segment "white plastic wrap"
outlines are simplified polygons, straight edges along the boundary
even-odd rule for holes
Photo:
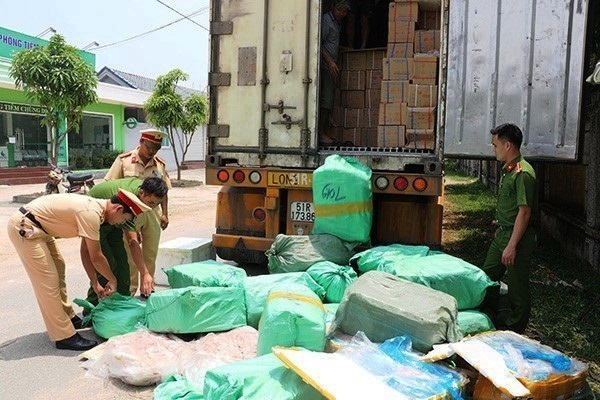
[[[89,374],[103,379],[116,378],[135,386],[148,386],[161,382],[169,376],[175,374],[181,374],[200,387],[203,383],[204,375],[207,370],[226,363],[256,357],[256,348],[258,336],[258,332],[253,328],[245,326],[228,332],[215,334],[211,333],[195,341],[187,342],[176,338],[147,331],[141,331],[114,337],[90,352],[93,356],[82,364]]]

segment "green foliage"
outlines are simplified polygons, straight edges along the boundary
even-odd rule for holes
[[[80,57],[76,48],[67,44],[61,35],[56,34],[51,37],[48,46],[41,46],[19,52],[13,58],[9,73],[15,81],[15,85],[23,89],[31,101],[39,103],[45,111],[42,123],[52,134],[52,150],[51,159],[54,164],[58,153],[58,148],[65,138],[65,133],[58,134],[53,132],[66,132],[61,125],[63,120],[69,121],[69,127],[78,132],[84,106],[97,102],[97,96],[95,90],[97,83],[96,76],[93,68]]]
[[[148,121],[158,127],[166,127],[168,133],[178,171],[178,179],[180,179],[181,164],[183,163],[194,133],[197,128],[206,123],[208,112],[207,102],[205,97],[193,93],[184,99],[175,91],[179,82],[187,80],[188,75],[179,69],[175,69],[157,78],[155,90],[144,105]],[[178,155],[181,154],[181,161]]]
[[[526,335],[532,338],[587,363],[591,371],[588,381],[597,397],[600,392],[600,314],[597,310],[600,305],[598,290],[600,283],[600,274],[584,262],[579,260],[562,248],[554,239],[542,233],[538,237],[538,246],[532,258],[530,275],[533,304],[532,315]],[[479,181],[465,184],[458,181],[453,173],[447,174],[456,184],[447,185],[445,189],[446,199],[444,215],[444,251],[479,266],[484,262],[488,247],[496,230],[492,229],[496,204],[496,195]]]
[[[118,150],[109,150],[100,148],[98,149],[89,149],[85,150],[81,149],[71,149],[69,153],[69,166],[71,170],[103,169],[110,168],[114,160],[120,153]]]

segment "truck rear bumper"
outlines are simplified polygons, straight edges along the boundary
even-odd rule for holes
[[[220,247],[224,248],[241,249],[264,252],[270,248],[274,240],[272,239],[248,236],[244,236],[221,234],[213,234],[212,239],[213,246],[217,248]]]

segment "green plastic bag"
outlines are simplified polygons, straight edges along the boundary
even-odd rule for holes
[[[241,286],[243,280],[247,275],[245,270],[231,265],[211,260],[204,261],[180,265],[163,269],[168,278],[169,285],[173,288],[183,288],[191,286],[204,287],[226,287]]]
[[[498,285],[487,276],[483,270],[459,258],[441,253],[411,260],[405,258],[401,263],[387,265],[382,270],[393,274],[404,279],[427,286],[453,296],[457,301],[459,310],[473,309],[479,306],[484,298],[488,287]]]
[[[206,400],[234,400],[238,399],[251,400],[264,400],[268,399],[287,400],[323,400],[324,398],[316,389],[304,382],[300,376],[286,366],[274,354],[268,354],[260,357],[219,366],[206,372],[204,383],[204,395]]]
[[[153,394],[153,400],[204,400],[203,389],[195,386],[184,377],[180,375],[172,375],[155,388]]]
[[[96,334],[104,339],[108,339],[112,337],[136,331],[143,327],[146,305],[147,304],[137,298],[116,293],[102,300],[95,306],[86,300],[80,299],[73,299],[74,303],[91,312],[81,321],[85,325],[89,324],[90,319],[93,323],[93,328]]]
[[[269,292],[276,287],[285,287],[285,285],[292,285],[299,284],[307,287],[317,295],[322,300],[325,295],[325,291],[319,284],[314,281],[308,273],[304,272],[295,272],[291,273],[287,273],[264,275],[254,276],[245,278],[243,284],[246,304],[247,324],[255,328],[257,328],[266,303]]]
[[[296,285],[273,289],[269,294],[263,314],[259,324],[258,349],[258,355],[270,354],[273,346],[291,347],[301,347],[310,350],[323,352],[326,340],[326,311],[319,297],[305,286]]]
[[[369,242],[373,213],[371,180],[372,170],[351,157],[342,157],[338,155],[330,155],[325,160],[324,164],[313,172],[313,197],[315,212],[315,219],[312,234],[319,234],[327,233],[338,237],[345,241],[362,243]]]
[[[315,263],[306,271],[314,280],[324,288],[326,292],[325,297],[325,301],[331,303],[339,303],[341,300],[346,289],[357,277],[356,272],[349,266],[343,266],[327,261]]]
[[[330,261],[335,263],[344,265],[348,263],[353,253],[352,249],[355,245],[343,241],[335,236],[326,234],[318,235],[288,235],[278,234],[270,249],[265,252],[268,258],[269,273],[297,272],[306,271],[309,267],[318,262],[325,261]]]
[[[470,335],[474,335],[483,332],[496,330],[492,322],[489,317],[485,314],[476,310],[465,310],[458,312],[458,324],[460,329],[464,336]]]
[[[187,333],[197,333],[223,331],[246,325],[246,314],[243,287],[189,287],[185,288],[165,290],[154,293],[147,299],[146,314],[146,324],[149,330],[156,332]]]
[[[406,258],[421,257],[425,257],[431,252],[428,246],[419,246],[396,244],[392,244],[387,246],[378,246],[356,254],[350,259],[350,264],[358,267],[358,270],[360,274],[373,270],[383,270],[382,268],[389,263],[394,263]]]

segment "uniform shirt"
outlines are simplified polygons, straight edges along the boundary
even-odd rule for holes
[[[340,22],[335,19],[332,10],[323,16],[321,31],[321,40],[323,49],[325,50],[334,61],[337,61],[338,56],[341,26]],[[328,68],[327,63],[321,62],[321,67],[327,70]]]
[[[106,175],[104,180],[114,180],[129,177],[136,177],[142,179],[149,177],[160,177],[165,183],[170,190],[171,188],[171,182],[166,170],[166,163],[160,157],[156,156],[146,164],[143,163],[138,154],[139,147],[134,150],[126,153],[120,154],[115,160]]]
[[[532,208],[531,218],[528,224],[531,224],[536,213],[534,209],[537,205],[537,193],[535,189],[536,183],[536,174],[532,166],[521,155],[509,163],[505,163],[502,169],[502,175],[498,192],[497,221],[499,226],[513,226],[519,210],[519,206],[524,205]]]
[[[24,206],[36,219],[50,236],[63,238],[84,237],[98,241],[100,225],[104,222],[104,215],[106,207],[106,200],[97,199],[77,194],[53,194],[40,197],[32,201]]]
[[[128,178],[124,178],[102,182],[94,186],[88,191],[88,195],[94,198],[101,199],[109,199],[118,193],[119,189],[124,189],[138,196],[140,188],[143,182],[143,180],[136,177],[130,177]],[[134,220],[129,220],[118,227],[131,231],[136,231]]]

